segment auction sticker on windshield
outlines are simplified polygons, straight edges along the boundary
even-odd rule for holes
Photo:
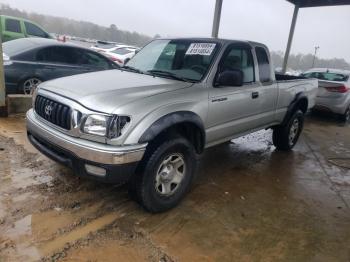
[[[216,45],[215,43],[191,43],[186,53],[186,55],[201,55],[210,56],[212,53]]]

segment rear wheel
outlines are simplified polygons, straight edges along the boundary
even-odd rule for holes
[[[282,126],[275,127],[273,133],[273,143],[276,147],[278,150],[282,150],[287,151],[292,149],[296,144],[302,131],[303,127],[304,119],[304,115],[302,111],[301,110],[297,110],[292,116],[286,124]]]
[[[21,87],[23,91],[24,94],[29,95],[33,93],[35,89],[42,81],[39,79],[35,77],[32,77],[22,82]]]
[[[144,207],[147,211],[155,213],[162,212],[172,208],[176,206],[189,190],[191,186],[197,166],[196,155],[194,148],[189,141],[182,137],[178,137],[159,142],[157,147],[150,145],[150,149],[146,152],[145,159],[142,161],[141,166],[129,186],[129,192],[135,200]]]

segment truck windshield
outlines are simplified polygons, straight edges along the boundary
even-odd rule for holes
[[[176,79],[186,81],[198,82],[206,75],[213,61],[213,59],[219,47],[218,43],[210,41],[188,40],[155,40],[146,46],[129,61],[126,68],[132,69],[136,72],[146,73],[163,77]]]

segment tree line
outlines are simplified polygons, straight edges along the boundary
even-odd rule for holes
[[[313,62],[314,58],[314,54],[291,54],[288,61],[288,68],[295,70],[299,70],[304,71],[309,69],[313,67],[324,68],[330,68],[350,70],[350,64],[344,59],[339,58],[327,59],[315,58],[315,62]],[[271,58],[274,63],[276,68],[282,67],[284,57],[284,53],[279,51],[280,52],[271,52]]]
[[[142,46],[150,41],[152,38],[146,35],[135,32],[132,32],[119,29],[116,25],[113,24],[108,27],[98,25],[90,22],[82,21],[59,17],[26,12],[15,8],[11,8],[9,5],[1,4],[0,7],[0,14],[5,15],[18,17],[30,20],[35,22],[42,26],[47,32],[65,35],[69,35],[84,38],[124,43],[132,45]]]

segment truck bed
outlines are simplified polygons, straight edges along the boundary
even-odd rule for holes
[[[283,81],[298,80],[304,80],[307,78],[300,76],[295,76],[283,74],[275,74],[276,81]]]

